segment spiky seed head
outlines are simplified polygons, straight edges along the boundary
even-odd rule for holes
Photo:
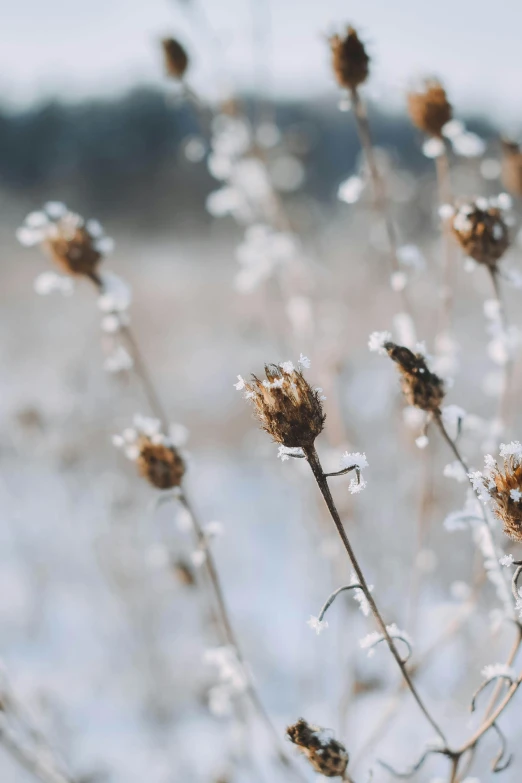
[[[54,235],[49,235],[43,242],[44,248],[53,260],[65,273],[78,276],[85,276],[93,280],[99,285],[100,281],[97,271],[103,255],[97,250],[95,245],[96,241],[84,225],[75,225],[64,218],[56,222],[56,231]]]
[[[522,198],[522,153],[518,144],[507,139],[502,139],[502,182],[506,189],[517,196]]]
[[[514,540],[522,543],[522,462],[520,454],[511,454],[504,457],[502,469],[495,463],[488,472],[488,489],[492,502],[493,511],[503,524],[505,534]]]
[[[506,251],[510,245],[509,231],[500,208],[492,205],[485,199],[478,199],[474,201],[458,205],[451,225],[452,231],[464,253],[472,258],[477,262],[494,268],[499,260]]]
[[[152,439],[142,434],[136,443],[140,453],[136,460],[139,472],[146,479],[155,487],[162,490],[167,490],[180,486],[185,472],[185,464],[179,453],[175,447],[161,443],[154,443]]]
[[[185,49],[180,42],[173,38],[164,38],[162,42],[164,56],[165,68],[168,75],[178,79],[183,79],[189,65],[189,58]]]
[[[452,119],[452,107],[447,98],[446,92],[438,80],[430,78],[425,80],[422,89],[409,92],[407,100],[409,115],[414,125],[429,136],[441,138],[444,125]]]
[[[323,411],[320,391],[311,387],[303,376],[302,372],[286,364],[281,367],[274,364],[264,366],[266,378],[262,380],[253,374],[251,383],[245,383],[245,397],[252,402],[255,414],[263,429],[277,442],[289,448],[307,447],[312,445],[323,429],[326,416]]]
[[[402,390],[409,404],[427,412],[438,413],[445,394],[443,381],[435,374],[430,371],[426,363],[425,357],[420,353],[414,353],[406,347],[398,345],[392,342],[386,342],[383,346],[392,360],[397,364],[401,375],[402,385]]]
[[[334,35],[329,40],[332,56],[332,65],[335,76],[340,86],[350,90],[354,90],[368,79],[370,58],[367,53],[354,28],[350,26],[344,36]]]
[[[288,727],[286,731],[287,736],[307,758],[315,771],[326,777],[344,777],[349,760],[349,756],[344,746],[321,728],[309,724],[302,717],[294,724]]]

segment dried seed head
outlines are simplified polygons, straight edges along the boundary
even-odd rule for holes
[[[463,203],[457,207],[452,220],[452,230],[465,254],[477,262],[493,268],[510,245],[509,232],[501,210],[496,204],[496,199],[488,200],[484,198],[480,198],[470,203]]]
[[[518,542],[522,542],[522,451],[519,443],[514,443],[507,446],[501,446],[501,455],[503,455],[503,467],[499,467],[492,457],[486,457],[486,468],[484,472],[485,488],[489,494],[492,501],[492,507],[496,516],[502,521],[506,535]]]
[[[20,242],[28,246],[39,244],[65,274],[76,276],[86,276],[101,287],[101,281],[98,268],[104,257],[112,249],[113,241],[106,236],[100,224],[94,220],[85,221],[81,216],[68,210],[64,205],[58,202],[48,202],[41,211],[30,213],[26,218],[24,223],[18,230],[17,235]]]
[[[164,55],[165,66],[167,74],[177,79],[182,79],[184,76],[189,64],[188,54],[182,45],[175,38],[167,38],[162,40],[162,44]]]
[[[348,27],[345,37],[334,35],[329,39],[332,55],[332,66],[337,80],[340,86],[351,90],[355,89],[367,80],[369,73],[369,65],[370,59],[354,28]]]
[[[155,443],[145,435],[138,439],[137,444],[139,451],[139,455],[136,461],[140,474],[158,489],[165,490],[180,486],[185,470],[185,465],[177,450],[172,446]]]
[[[172,569],[179,582],[188,586],[194,586],[196,582],[193,569],[188,562],[182,559],[177,559],[172,565]]]
[[[265,366],[266,379],[262,380],[253,375],[250,384],[241,379],[236,388],[245,388],[245,397],[252,402],[255,414],[264,430],[277,442],[288,448],[306,447],[311,446],[324,427],[325,417],[322,406],[321,390],[313,389],[308,383],[300,370],[296,370],[291,362],[286,362],[279,366],[274,364]]]
[[[392,360],[396,362],[402,377],[402,390],[409,404],[428,412],[438,413],[445,394],[443,380],[429,370],[424,356],[420,353],[414,353],[409,349],[391,342],[386,342],[383,346]]]
[[[123,450],[128,459],[136,462],[140,474],[158,489],[165,490],[172,489],[180,486],[185,472],[185,463],[174,443],[171,436],[164,435],[161,431],[161,420],[144,417],[138,414],[134,418],[134,426],[124,430],[122,434],[113,437],[113,445]]]
[[[452,119],[452,107],[448,100],[444,89],[437,79],[426,79],[422,90],[412,91],[407,95],[408,109],[411,120],[415,126],[430,136],[441,138],[444,125]]]
[[[298,746],[301,751],[308,759],[315,771],[326,777],[344,777],[349,760],[349,756],[344,746],[320,728],[308,724],[302,717],[295,724],[288,727],[286,733],[289,739]]]
[[[518,144],[506,139],[502,139],[502,181],[506,189],[519,197],[522,197],[522,153]]]

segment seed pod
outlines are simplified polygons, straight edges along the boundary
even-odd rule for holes
[[[288,727],[286,732],[287,736],[307,758],[315,771],[329,778],[338,777],[344,777],[349,760],[349,756],[344,746],[338,741],[326,733],[323,729],[308,724],[302,717],[295,724]]]
[[[162,40],[162,45],[163,49],[165,66],[167,74],[177,79],[182,79],[184,76],[189,64],[188,54],[182,45],[175,38],[167,38]]]
[[[139,473],[158,489],[165,490],[180,486],[185,470],[184,462],[175,447],[154,442],[146,436],[141,436],[137,442],[139,454],[136,460]]]
[[[262,380],[253,375],[251,383],[244,384],[246,398],[251,400],[255,414],[264,430],[277,442],[289,448],[295,448],[311,446],[324,427],[325,417],[319,390],[312,388],[305,379],[302,373],[294,368],[290,361],[280,367],[274,364],[265,366],[266,379]]]
[[[502,143],[502,181],[506,189],[519,197],[522,197],[522,153],[518,144],[503,138]]]
[[[408,109],[413,124],[422,131],[430,136],[440,138],[442,137],[442,127],[452,119],[452,107],[448,100],[444,89],[437,79],[427,79],[424,83],[424,89],[410,92],[407,97]]]
[[[369,65],[370,59],[354,28],[349,26],[345,36],[334,35],[329,39],[332,55],[332,67],[337,80],[340,86],[352,91],[367,80],[369,73]]]
[[[392,342],[387,342],[383,346],[392,360],[398,365],[402,380],[402,390],[409,404],[427,412],[438,413],[445,394],[443,381],[428,369],[424,356],[420,353],[415,354],[406,347],[397,345]]]
[[[505,455],[502,469],[490,458],[485,458],[490,461],[486,471],[487,489],[492,500],[492,507],[495,514],[502,522],[505,534],[516,541],[522,543],[522,461],[520,452]]]
[[[458,207],[452,221],[452,230],[465,254],[471,257],[477,262],[494,268],[501,257],[510,246],[509,232],[500,208],[492,205],[485,199],[480,198],[471,203],[463,203]]]

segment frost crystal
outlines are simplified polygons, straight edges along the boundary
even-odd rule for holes
[[[514,562],[514,558],[512,554],[502,556],[499,560],[499,563],[504,567],[508,567],[512,566]]]
[[[310,359],[301,353],[299,359],[298,364],[305,369],[309,369],[311,364],[311,363]]]
[[[443,474],[446,477],[455,479],[457,482],[462,483],[467,480],[467,475],[465,470],[462,465],[458,461],[454,461],[444,467]]]
[[[522,444],[518,441],[513,441],[508,444],[501,444],[499,451],[501,457],[505,458],[511,456],[522,458]]]
[[[487,665],[481,671],[482,676],[487,680],[491,680],[500,677],[504,677],[513,681],[516,680],[516,674],[513,668],[502,663],[495,663],[497,664]]]
[[[305,457],[302,448],[298,447],[286,447],[283,445],[279,445],[277,457],[283,462],[286,461],[291,457]]]
[[[516,502],[519,502],[522,497],[522,492],[516,489],[511,489],[509,495],[510,493],[510,498]]]
[[[370,352],[376,352],[382,355],[387,354],[384,348],[384,344],[392,340],[392,336],[391,332],[387,331],[376,331],[371,333],[369,337],[368,345]]]
[[[353,453],[345,452],[342,456],[340,462],[340,468],[343,469],[354,466],[358,467],[361,470],[368,467],[367,459],[365,453],[361,453],[357,452]]]
[[[307,621],[307,625],[319,635],[324,630],[328,627],[328,622],[325,620],[319,620],[318,617],[311,615],[309,620]]]

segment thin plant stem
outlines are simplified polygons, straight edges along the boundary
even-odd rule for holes
[[[453,259],[453,245],[450,228],[446,220],[443,225],[442,234],[443,252],[440,296],[441,300],[438,329],[439,335],[448,332],[451,326],[453,303],[453,272],[454,268]],[[453,199],[450,175],[450,166],[447,151],[445,151],[436,158],[436,171],[439,206],[450,203]]]
[[[499,402],[498,417],[504,429],[508,425],[510,410],[510,395],[512,383],[513,363],[509,338],[509,326],[504,303],[500,288],[499,277],[497,269],[492,267],[487,267],[492,281],[495,297],[498,304],[500,325],[505,342],[506,349],[508,353],[507,360],[503,367],[503,382]]]
[[[303,449],[315,478],[355,572],[359,583],[378,626],[391,652],[412,695],[426,718],[447,748],[447,741],[443,731],[427,709],[414,684],[407,670],[404,662],[393,639],[388,631],[385,623],[369,588],[357,558],[345,531],[329,488],[328,482],[323,470],[315,447],[311,446]]]
[[[145,395],[150,408],[154,416],[160,420],[164,428],[168,428],[168,417],[153,383],[145,361],[134,334],[129,325],[125,324],[121,324],[120,329],[126,341],[131,353],[134,364],[134,369],[142,384]]]
[[[14,737],[4,730],[0,728],[0,742],[4,747],[18,762],[24,768],[37,779],[45,783],[75,783],[74,779],[68,775],[53,769],[41,758],[37,752],[33,752],[16,741]]]

